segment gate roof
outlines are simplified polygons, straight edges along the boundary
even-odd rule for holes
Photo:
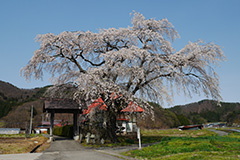
[[[62,113],[74,113],[79,112],[77,113],[82,113],[82,106],[80,105],[75,101],[71,99],[45,99],[44,101],[43,108],[43,112],[47,112]]]

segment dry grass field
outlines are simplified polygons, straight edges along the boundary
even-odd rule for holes
[[[26,153],[30,152],[36,147],[40,145],[40,146],[36,151],[36,152],[40,152],[44,150],[49,147],[49,144],[45,141],[47,141],[47,138],[42,136],[38,136],[31,138],[27,138],[19,136],[20,137],[16,136],[12,137],[11,136],[9,137],[0,137],[0,154],[11,154],[22,153]]]

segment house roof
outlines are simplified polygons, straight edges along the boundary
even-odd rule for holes
[[[124,109],[120,111],[123,112],[140,112],[138,113],[144,112],[144,109],[139,106],[131,101],[127,107]]]
[[[99,98],[94,101],[89,107],[88,105],[88,108],[83,110],[83,114],[86,115],[84,114],[89,114],[94,108],[99,107],[100,110],[105,110],[105,111],[107,110],[107,106],[104,102],[100,96]],[[132,102],[130,102],[128,106],[124,109],[120,111],[123,112],[138,112],[140,113],[144,111],[141,107],[136,104]],[[111,98],[115,98],[114,99],[117,97],[112,97],[113,95],[112,93]]]
[[[84,109],[83,112],[83,114],[87,114],[91,112],[91,111],[97,107],[99,107],[100,110],[105,110],[106,111],[107,110],[107,106],[104,102],[100,96],[99,98],[94,101],[89,107],[88,105],[88,109]]]
[[[125,118],[118,118],[117,121],[129,121],[129,119]]]

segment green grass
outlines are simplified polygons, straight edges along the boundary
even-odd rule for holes
[[[25,134],[0,134],[0,138],[25,138]],[[39,136],[40,137],[43,135],[41,134],[31,134],[30,133],[29,138]]]
[[[148,144],[153,143],[160,142],[162,138],[167,136],[184,137],[196,137],[209,136],[213,136],[217,135],[216,133],[206,130],[196,130],[180,131],[177,129],[171,129],[159,130],[153,129],[151,130],[141,130],[141,140],[142,144]],[[106,143],[104,144],[86,144],[85,140],[82,144],[83,146],[94,147],[92,148],[105,147],[126,146],[128,146],[133,144],[137,144],[139,143],[138,139],[134,138],[131,135],[130,137],[126,136],[119,136],[118,139],[118,143],[113,143],[106,141]]]
[[[220,137],[215,135],[213,136],[203,136],[193,137],[187,136],[183,137],[183,136],[176,137],[170,136],[162,138],[161,142],[155,145],[148,147],[144,148],[141,150],[136,150],[123,153],[124,155],[144,159],[240,159],[240,134],[233,133],[227,136]]]
[[[191,136],[191,137],[208,136],[213,136],[218,134],[215,133],[205,129],[201,130],[185,130],[181,131],[177,129],[167,129],[161,130],[154,129],[150,130],[142,130],[141,133],[143,136],[167,136],[182,137]]]
[[[133,137],[123,136],[119,136],[118,138],[118,142],[116,143],[112,143],[108,140],[106,140],[104,144],[91,144],[91,142],[90,140],[90,144],[87,144],[85,140],[83,140],[81,144],[84,146],[93,147],[93,148],[104,147],[112,147],[123,146],[127,146],[135,144],[138,144],[138,140],[136,139],[131,138]]]
[[[25,137],[25,134],[0,134],[0,138],[18,138]]]
[[[3,121],[0,121],[0,128],[4,127],[4,123],[5,124]]]
[[[210,152],[206,151],[202,151],[200,152],[188,152],[176,154],[164,156],[157,158],[154,159],[158,160],[156,159],[173,160],[227,160],[225,159],[232,160],[236,160],[240,159],[240,153],[239,151],[229,152],[224,152],[214,151]]]
[[[95,148],[102,147],[111,147],[124,146],[128,146],[136,144],[137,146],[139,143],[139,141],[136,136],[134,137],[135,136],[131,136],[125,135],[127,136],[118,136],[117,139],[118,137],[118,142],[116,143],[111,143],[111,142],[107,140],[106,139],[105,144],[92,144],[90,140],[90,144],[87,144],[85,140],[83,140],[81,144],[84,146]],[[164,136],[152,136],[142,135],[141,138],[141,143],[144,144],[149,144],[153,143],[160,142],[163,137]]]

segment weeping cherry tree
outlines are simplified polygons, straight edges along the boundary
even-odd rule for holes
[[[145,110],[144,115],[153,112],[153,108],[145,102],[150,101],[162,104],[164,102],[171,103],[174,93],[182,92],[189,97],[193,94],[203,94],[217,100],[221,100],[218,76],[214,69],[221,61],[226,60],[220,47],[213,43],[206,43],[203,41],[189,42],[185,47],[178,51],[173,48],[171,44],[175,39],[179,37],[178,33],[170,22],[166,19],[157,20],[153,19],[146,19],[141,13],[133,12],[132,17],[132,26],[125,28],[112,28],[99,30],[98,33],[78,31],[72,32],[66,31],[56,35],[49,33],[37,36],[36,41],[40,43],[40,48],[34,52],[34,54],[27,65],[21,69],[21,74],[27,79],[33,77],[36,79],[41,79],[44,72],[49,72],[52,76],[52,82],[55,86],[50,89],[50,96],[55,96],[60,87],[70,83],[75,87],[74,93],[70,96],[79,103],[93,101],[99,97],[101,97],[107,106],[107,117],[106,129],[109,131],[108,136],[112,141],[116,141],[116,115],[131,101],[141,106]]]

